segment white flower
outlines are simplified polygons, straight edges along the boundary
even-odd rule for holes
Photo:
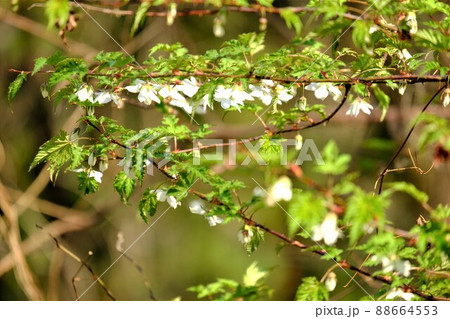
[[[196,104],[192,106],[193,110],[195,108],[197,114],[206,114],[207,107],[212,109],[209,98],[210,98],[210,95],[208,94],[207,93],[204,97],[199,100]],[[203,108],[199,107],[202,106]]]
[[[391,255],[382,257],[381,260],[384,273],[385,272],[397,272],[401,274],[406,277],[410,276],[411,265],[409,261],[407,260],[405,261],[400,258],[397,255],[393,254]]]
[[[244,91],[242,85],[234,85],[233,88],[226,88],[222,85],[219,85],[216,89],[214,96],[214,100],[220,103],[222,108],[227,109],[233,106],[237,108],[240,113],[240,106],[244,105],[244,101],[248,100],[252,101],[255,99],[251,95]]]
[[[91,178],[93,178],[99,183],[103,182],[102,181],[102,179],[103,173],[99,171],[94,170],[90,170],[89,175],[87,175]]]
[[[407,301],[410,301],[415,295],[411,293],[407,293],[402,290],[403,289],[396,288],[392,290],[389,293],[386,297],[386,299],[394,299],[397,297],[401,298]]]
[[[93,178],[99,183],[103,182],[102,181],[103,172],[102,174],[102,172],[90,169],[91,170],[89,170],[85,168],[79,168],[72,171],[77,173],[84,172],[88,172],[88,176],[89,178]]]
[[[260,187],[258,186],[253,189],[253,196],[256,197],[263,197],[265,194],[264,190]]]
[[[97,158],[95,157],[94,153],[91,152],[88,158],[88,162],[89,166],[95,166],[96,162],[97,162]]]
[[[338,218],[335,213],[328,213],[325,218],[321,224],[313,227],[312,231],[313,233],[312,238],[314,241],[318,241],[323,240],[326,245],[334,245],[337,241],[341,234],[341,230],[337,226],[337,222]]]
[[[120,98],[117,94],[109,92],[103,91],[101,92],[96,92],[94,102],[97,103],[102,104],[106,104],[112,101],[118,106],[120,106]]]
[[[165,190],[158,189],[156,190],[151,191],[156,194],[156,197],[158,201],[163,202],[167,200],[167,191]]]
[[[81,102],[87,101],[87,100],[93,103],[94,103],[94,93],[93,88],[85,84],[81,86],[81,87],[75,94]]]
[[[215,215],[211,216],[206,217],[207,220],[209,224],[209,226],[213,227],[219,224],[223,223],[224,220],[221,218]]]
[[[249,87],[250,91],[251,89],[250,95],[257,98],[261,100],[263,104],[268,105],[270,104],[273,98],[272,91],[273,86],[275,85],[273,81],[271,80],[262,80],[260,85],[256,85],[250,84]]]
[[[182,82],[182,84],[176,86],[176,90],[180,91],[181,92],[185,95],[189,97],[193,97],[197,92],[199,89],[198,83],[194,77],[190,77],[189,79],[184,79]]]
[[[269,196],[268,196],[266,201],[268,206],[274,207],[277,202],[282,200],[289,201],[292,199],[292,183],[290,179],[286,176],[282,176],[271,186],[268,192]]]
[[[404,81],[400,82],[399,85],[398,90],[400,95],[404,95],[405,91],[406,91],[407,83]]]
[[[296,103],[297,108],[301,111],[305,111],[306,109],[307,101],[306,97],[303,96],[299,98]]]
[[[169,104],[183,109],[189,114],[193,113],[192,112],[192,107],[186,99],[187,98],[183,97],[178,91],[176,86],[165,85],[160,89],[159,93],[162,97],[166,99],[167,97],[169,100]]]
[[[367,102],[360,98],[356,98],[351,104],[349,109],[346,113],[346,115],[352,115],[356,117],[357,117],[360,111],[361,111],[366,114],[370,115],[373,108],[374,107]]]
[[[125,87],[125,89],[132,93],[138,93],[139,91],[138,100],[141,102],[145,104],[150,105],[153,101],[160,104],[160,100],[156,94],[156,88],[159,86],[155,85],[150,84],[152,83],[145,82],[139,79],[135,80],[134,85]]]
[[[181,202],[177,201],[177,199],[173,196],[168,196],[167,198],[167,202],[172,208],[176,209],[178,207],[176,206],[181,206]]]
[[[443,101],[443,106],[446,107],[450,104],[450,87],[447,87],[442,94],[441,98]]]
[[[417,33],[418,29],[418,26],[415,12],[411,11],[412,12],[408,12],[406,17],[405,19],[406,23],[410,28],[409,32],[410,34],[414,34]]]
[[[372,34],[379,30],[379,27],[375,25],[372,25],[369,29],[369,34]]]
[[[330,272],[327,277],[324,284],[325,284],[326,289],[331,292],[332,291],[336,288],[337,282],[337,277],[335,273],[334,272]]]
[[[287,102],[292,99],[295,95],[296,94],[295,89],[295,88],[291,86],[292,87],[287,88],[281,85],[277,85],[275,88],[276,93],[278,101],[277,102],[278,104],[282,104],[283,102]]]
[[[313,91],[316,98],[323,100],[329,96],[330,92],[333,96],[333,98],[336,102],[342,95],[342,94],[340,90],[329,82],[313,82],[305,87],[306,90]]]
[[[205,215],[206,213],[205,209],[202,206],[202,202],[199,200],[193,200],[189,205],[190,212],[194,214]]]
[[[242,244],[246,245],[250,243],[252,238],[254,234],[251,228],[247,226],[244,226],[244,229],[241,229],[238,234],[238,239]]]
[[[119,166],[123,166],[124,167],[124,171],[126,175],[130,178],[134,178],[134,171],[132,167],[132,163],[131,159],[127,158],[123,158],[117,165]]]
[[[301,150],[301,149],[303,145],[303,137],[299,134],[297,134],[295,138],[295,148],[297,151]]]

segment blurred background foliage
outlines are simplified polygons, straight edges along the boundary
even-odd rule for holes
[[[118,234],[123,235],[122,249],[126,249],[147,227],[138,216],[136,203],[142,193],[135,191],[128,205],[123,205],[112,186],[115,170],[107,172],[99,193],[86,196],[77,190],[76,174],[61,174],[55,184],[51,183],[45,166],[27,171],[40,145],[55,135],[62,128],[71,132],[80,111],[69,106],[53,104],[41,96],[39,75],[28,79],[21,94],[9,106],[6,97],[7,87],[16,75],[8,69],[31,70],[37,57],[51,55],[58,49],[68,55],[91,59],[100,51],[119,51],[118,43],[139,61],[145,60],[149,48],[158,43],[180,42],[194,54],[218,47],[223,42],[245,32],[259,32],[259,15],[229,12],[223,38],[216,38],[213,33],[214,15],[177,17],[169,28],[164,17],[148,18],[141,32],[131,39],[129,35],[132,20],[130,16],[118,17],[92,12],[92,16],[110,33],[115,42],[86,14],[78,14],[78,25],[74,31],[66,34],[68,46],[64,45],[56,29],[48,29],[43,7],[30,5],[40,2],[20,1],[18,12],[12,12],[9,1],[0,1],[0,181],[18,215],[23,249],[29,264],[47,300],[75,300],[72,282],[74,275],[79,294],[92,283],[92,275],[84,269],[77,273],[80,264],[59,250],[49,234],[59,238],[59,242],[83,260],[92,253],[87,262],[99,276],[121,255],[117,248]],[[256,252],[249,256],[236,237],[241,225],[236,222],[211,228],[204,219],[190,213],[186,201],[181,207],[167,212],[126,254],[133,259],[121,258],[101,279],[118,300],[149,300],[148,283],[157,300],[169,300],[178,297],[184,300],[196,299],[196,294],[187,290],[191,286],[213,282],[219,277],[241,281],[247,267],[255,260],[261,269],[270,270],[266,283],[273,289],[272,300],[292,300],[302,277],[314,275],[320,278],[333,263],[289,247],[279,250],[279,239],[267,236]],[[376,179],[404,137],[414,117],[421,109],[434,88],[433,84],[420,84],[409,88],[402,97],[392,90],[392,103],[385,121],[379,123],[380,113],[377,109],[371,116],[361,116],[355,119],[339,114],[328,125],[305,131],[303,138],[312,138],[320,150],[331,139],[335,139],[341,151],[352,155],[352,170],[362,170],[358,183],[370,192]],[[421,190],[429,194],[431,206],[449,202],[450,166],[449,162],[435,166],[426,176],[410,171],[389,174],[387,180],[404,180],[412,182]],[[263,127],[248,125],[255,119],[251,114],[235,112],[225,115],[219,111],[204,115],[204,121],[214,125],[216,138],[243,138],[261,134]],[[144,110],[128,105],[123,109],[104,107],[99,113],[116,119],[126,127],[137,129],[160,124],[162,116],[155,108]],[[4,241],[0,236],[0,300],[27,300],[19,286],[14,271],[15,263]],[[398,194],[389,209],[390,218],[399,229],[409,229],[421,213],[427,218],[426,211],[406,195]],[[268,15],[266,50],[275,50],[293,38],[296,32],[287,28],[285,22],[278,15]],[[258,221],[286,234],[286,215],[277,207],[257,211]],[[344,289],[343,284],[349,280],[344,273],[337,272],[339,285],[333,299],[355,300],[364,294],[358,288]],[[238,178],[252,185],[251,177],[260,178],[250,168],[226,172],[225,178]],[[418,156],[419,167],[427,171],[433,160],[434,150],[430,148]],[[98,284],[93,286],[82,300],[109,300]],[[450,108],[443,109],[441,105],[432,105],[428,112],[450,119]],[[302,168],[306,175],[326,185],[327,181],[313,173],[310,164]],[[400,167],[412,165],[406,148],[396,164]],[[275,1],[274,6],[302,5],[304,1]],[[162,176],[154,175],[144,183],[155,185],[164,180]],[[420,126],[408,144],[414,154]],[[321,22],[305,18],[304,31]],[[245,189],[242,196],[251,196],[252,189]],[[343,37],[342,42],[351,41],[351,33]],[[133,262],[143,268],[140,273]]]

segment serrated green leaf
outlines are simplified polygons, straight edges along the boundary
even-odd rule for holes
[[[113,183],[114,187],[121,197],[121,199],[123,203],[127,203],[127,202],[133,191],[136,185],[136,181],[132,178],[128,177],[124,171],[120,171],[116,176]]]
[[[318,281],[316,277],[306,277],[302,279],[302,283],[297,289],[295,299],[297,301],[327,301],[329,298],[329,293],[326,288],[324,284]]]
[[[15,80],[9,85],[8,92],[8,102],[11,102],[14,98],[22,86],[23,84],[27,79],[27,75],[23,72],[22,72],[20,73],[19,73]]]
[[[66,24],[69,17],[70,11],[70,7],[69,0],[48,0],[45,4],[45,13],[48,19],[48,27],[51,28],[58,24],[58,28],[63,28]]]
[[[130,37],[132,37],[142,28],[145,23],[147,17],[146,14],[149,9],[151,6],[151,2],[149,1],[145,1],[140,4],[140,5],[136,11],[135,16],[134,14],[133,20],[130,31]]]
[[[99,187],[99,183],[96,181],[94,177],[89,177],[88,173],[83,171],[78,174],[79,184],[78,188],[79,190],[84,192],[85,195],[93,193],[97,191]]]
[[[314,193],[305,191],[301,192],[298,190],[294,190],[294,195],[289,205],[288,210],[290,217],[287,218],[288,234],[292,237],[300,228],[309,229],[321,223],[326,213],[326,206],[322,198],[315,195]]]
[[[280,16],[284,19],[287,26],[290,29],[294,28],[295,31],[297,35],[300,35],[302,27],[302,23],[298,13],[293,12],[290,8],[286,8],[284,9],[280,9]]]
[[[320,173],[325,174],[339,175],[347,171],[349,164],[351,160],[351,156],[348,154],[339,154],[339,150],[336,144],[333,140],[330,140],[321,152],[324,161],[324,165],[319,165],[314,168],[315,171]]]
[[[39,71],[45,66],[47,62],[47,58],[43,57],[38,57],[40,58],[35,59],[35,65],[34,67],[31,75],[33,76],[34,75]]]
[[[140,215],[146,224],[149,221],[148,216],[154,216],[156,212],[158,202],[156,197],[156,193],[154,193],[152,189],[148,188],[147,189],[144,193],[142,198],[139,203],[139,209]]]

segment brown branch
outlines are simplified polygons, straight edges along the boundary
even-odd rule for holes
[[[318,8],[297,6],[279,8],[277,7],[269,7],[258,5],[252,5],[249,7],[240,6],[230,3],[230,5],[224,4],[222,7],[197,9],[188,8],[177,10],[176,15],[177,17],[186,16],[200,16],[217,14],[219,11],[224,10],[231,12],[251,13],[258,14],[268,13],[269,14],[280,15],[282,11],[288,9],[295,13],[310,12],[316,12]],[[135,15],[135,11],[115,8],[110,8],[100,7],[93,5],[81,3],[78,0],[78,4],[70,2],[73,7],[81,7],[89,11],[118,16],[131,16]],[[151,9],[145,15],[149,17],[165,17],[169,14],[167,10],[159,11],[154,11]],[[360,20],[361,16],[343,12],[342,17],[351,20]],[[195,1],[196,4],[205,4],[205,1]],[[353,10],[355,8],[349,8],[349,10]],[[364,18],[369,17],[366,14]],[[38,7],[42,5],[34,5]]]
[[[76,261],[81,264],[81,266],[86,268],[91,274],[94,280],[99,283],[99,284],[111,300],[117,300],[106,286],[102,279],[93,271],[92,267],[87,264],[84,260],[80,258],[70,250],[61,244],[56,237],[55,237],[50,234],[48,234],[54,241],[57,247],[62,250],[65,254],[69,256]]]
[[[426,75],[422,76],[414,75],[396,75],[384,76],[362,77],[357,77],[353,78],[349,77],[339,79],[329,78],[331,79],[317,78],[308,78],[304,76],[302,78],[286,77],[261,76],[252,73],[238,74],[234,75],[221,73],[209,72],[199,70],[195,72],[181,72],[177,70],[170,73],[160,73],[150,72],[137,77],[143,79],[170,78],[171,80],[175,76],[178,78],[188,78],[192,76],[196,77],[215,78],[248,79],[252,79],[257,81],[266,80],[271,80],[283,83],[296,83],[300,84],[321,83],[352,84],[362,83],[360,84],[384,84],[393,82],[397,83],[406,81],[409,84],[435,82],[445,82],[448,80],[448,76],[433,75]],[[113,73],[102,73],[90,72],[87,76],[94,76],[117,77],[121,74]],[[31,74],[32,71],[10,68],[9,71],[15,73]],[[38,71],[37,74],[51,74],[55,72],[51,70],[45,71]]]
[[[388,171],[390,167],[398,156],[399,156],[402,150],[406,144],[411,135],[419,121],[420,117],[427,109],[432,102],[438,95],[447,85],[442,85],[427,103],[423,108],[420,113],[416,118],[413,125],[400,146],[397,151],[380,174],[375,186],[379,183],[378,192],[378,194],[381,194],[384,178]]]

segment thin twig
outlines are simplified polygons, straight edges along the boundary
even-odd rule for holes
[[[411,135],[415,128],[420,118],[420,117],[427,109],[432,102],[438,95],[447,85],[442,85],[427,103],[423,108],[420,113],[416,118],[413,125],[400,146],[397,151],[388,163],[385,168],[380,174],[379,178],[377,180],[376,184],[379,183],[378,192],[378,194],[381,194],[384,178],[388,171],[390,167],[399,155],[406,144]]]

